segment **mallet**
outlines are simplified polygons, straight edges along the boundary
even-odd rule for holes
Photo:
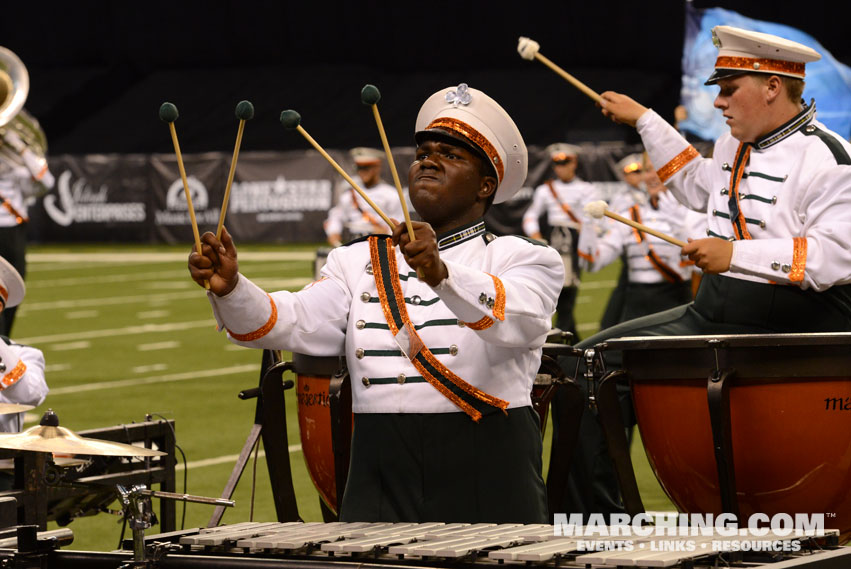
[[[409,212],[402,188],[400,180],[381,118],[378,109],[377,104],[381,96],[379,90],[374,85],[366,84],[361,91],[361,99],[364,105],[371,106],[394,181],[402,207],[404,217],[410,240],[413,241],[415,236],[412,226]]]
[[[684,247],[686,243],[673,237],[627,218],[621,216],[608,210],[606,201],[599,200],[588,203],[584,208],[585,213],[594,218],[598,219],[605,216],[630,226],[638,230],[648,234],[653,235],[663,240],[680,247]]]
[[[254,108],[251,102],[244,100],[236,105],[235,114],[239,122],[235,146],[228,176],[221,210],[216,233],[217,239],[220,239],[225,218],[231,189],[233,181],[240,148],[243,135],[245,122],[252,119],[254,115]]]
[[[160,106],[159,113],[160,119],[168,123],[173,143],[180,175],[183,185],[189,213],[197,252],[201,254],[201,246],[200,237],[194,209],[192,202],[187,179],[174,123],[177,119],[179,115],[178,111],[175,105],[169,102],[165,102]],[[205,281],[205,288],[209,289],[209,282]]]
[[[372,208],[385,222],[391,229],[394,225],[388,216],[381,210],[343,169],[337,163],[307,132],[300,124],[301,117],[295,110],[283,110],[280,116],[280,121],[284,127],[291,130],[294,129],[298,131],[330,164]]]
[[[530,60],[537,59],[550,68],[597,103],[601,102],[601,96],[583,83],[544,56],[539,52],[540,46],[537,42],[529,38],[520,36],[518,44],[518,53],[525,59]]]

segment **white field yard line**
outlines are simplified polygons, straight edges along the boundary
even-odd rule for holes
[[[30,337],[26,338],[15,338],[16,342],[21,344],[36,345],[57,342],[63,342],[83,340],[98,338],[136,334],[155,334],[207,327],[213,329],[216,321],[212,318],[202,320],[177,323],[157,324],[152,323],[118,328],[83,331],[69,333]]]
[[[43,263],[55,264],[84,262],[88,264],[106,263],[125,264],[179,262],[186,263],[190,251],[185,252],[129,252],[51,253],[28,252],[27,257],[28,263],[34,263],[34,270],[50,270],[51,266],[39,266]],[[242,251],[238,253],[239,260],[250,261],[314,261],[317,253],[308,251],[254,252]]]
[[[243,364],[227,367],[221,367],[205,370],[196,370],[180,373],[99,382],[56,388],[51,388],[49,394],[51,398],[67,394],[72,394],[125,387],[131,387],[150,384],[174,382],[228,375],[234,375],[252,372],[259,372],[259,364]]]
[[[185,464],[181,463],[175,466],[175,471],[180,471],[188,469],[198,468],[228,463],[233,465],[239,457],[238,453],[216,457],[191,461]],[[288,445],[288,452],[293,453],[300,452],[302,448],[301,444]],[[265,458],[266,453],[263,449],[257,452],[257,459]],[[254,454],[252,451],[251,457],[253,461]]]

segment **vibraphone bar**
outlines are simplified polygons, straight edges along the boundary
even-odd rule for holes
[[[517,565],[568,568],[670,567],[684,569],[701,569],[713,567],[745,567],[831,569],[851,566],[851,548],[834,545],[839,533],[830,529],[821,537],[801,537],[768,532],[763,535],[750,534],[745,529],[732,536],[712,530],[710,535],[681,536],[651,535],[647,536],[623,535],[623,528],[597,528],[597,534],[584,533],[580,536],[555,535],[553,525],[433,523],[266,523],[244,522],[225,526],[180,531],[145,537],[151,567],[174,568],[184,567],[307,568],[319,569],[353,567],[439,567]],[[91,553],[59,550],[51,555],[48,567],[116,567],[130,559],[126,554]]]

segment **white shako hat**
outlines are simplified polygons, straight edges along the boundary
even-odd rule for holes
[[[643,169],[643,158],[642,154],[637,153],[626,156],[617,163],[617,169],[618,175],[624,175],[635,172],[641,172]]]
[[[780,75],[803,79],[805,75],[805,64],[821,59],[820,54],[808,46],[773,35],[727,26],[717,26],[712,29],[713,43],[719,50],[714,72],[704,84],[709,85],[715,84],[718,79],[746,73],[763,73]]]
[[[553,162],[559,162],[564,160],[569,157],[578,157],[581,152],[581,148],[575,145],[564,143],[555,143],[546,147],[544,151],[550,158]]]
[[[528,164],[527,149],[519,130],[509,115],[499,104],[484,93],[463,83],[455,87],[447,87],[430,96],[422,106],[417,117],[415,129],[415,138],[418,144],[432,136],[446,136],[461,142],[479,152],[489,162],[497,176],[498,183],[494,203],[504,202],[512,197],[522,186],[527,176]]]
[[[357,147],[350,150],[350,154],[355,164],[367,166],[368,165],[379,164],[385,153],[377,149],[365,147]]]
[[[18,305],[24,299],[25,293],[25,287],[24,280],[16,269],[7,261],[0,256],[0,303],[3,307],[8,308]]]

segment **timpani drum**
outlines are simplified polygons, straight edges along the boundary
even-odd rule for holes
[[[315,357],[293,353],[293,369],[297,378],[296,386],[298,419],[303,454],[310,477],[319,494],[323,504],[333,514],[337,516],[347,473],[352,421],[351,402],[344,357]]]
[[[623,351],[623,366],[630,383],[637,421],[650,465],[666,493],[682,513],[736,513],[742,527],[752,514],[825,514],[826,527],[839,529],[845,542],[851,535],[851,333],[793,334],[624,338],[607,341],[605,349]]]

